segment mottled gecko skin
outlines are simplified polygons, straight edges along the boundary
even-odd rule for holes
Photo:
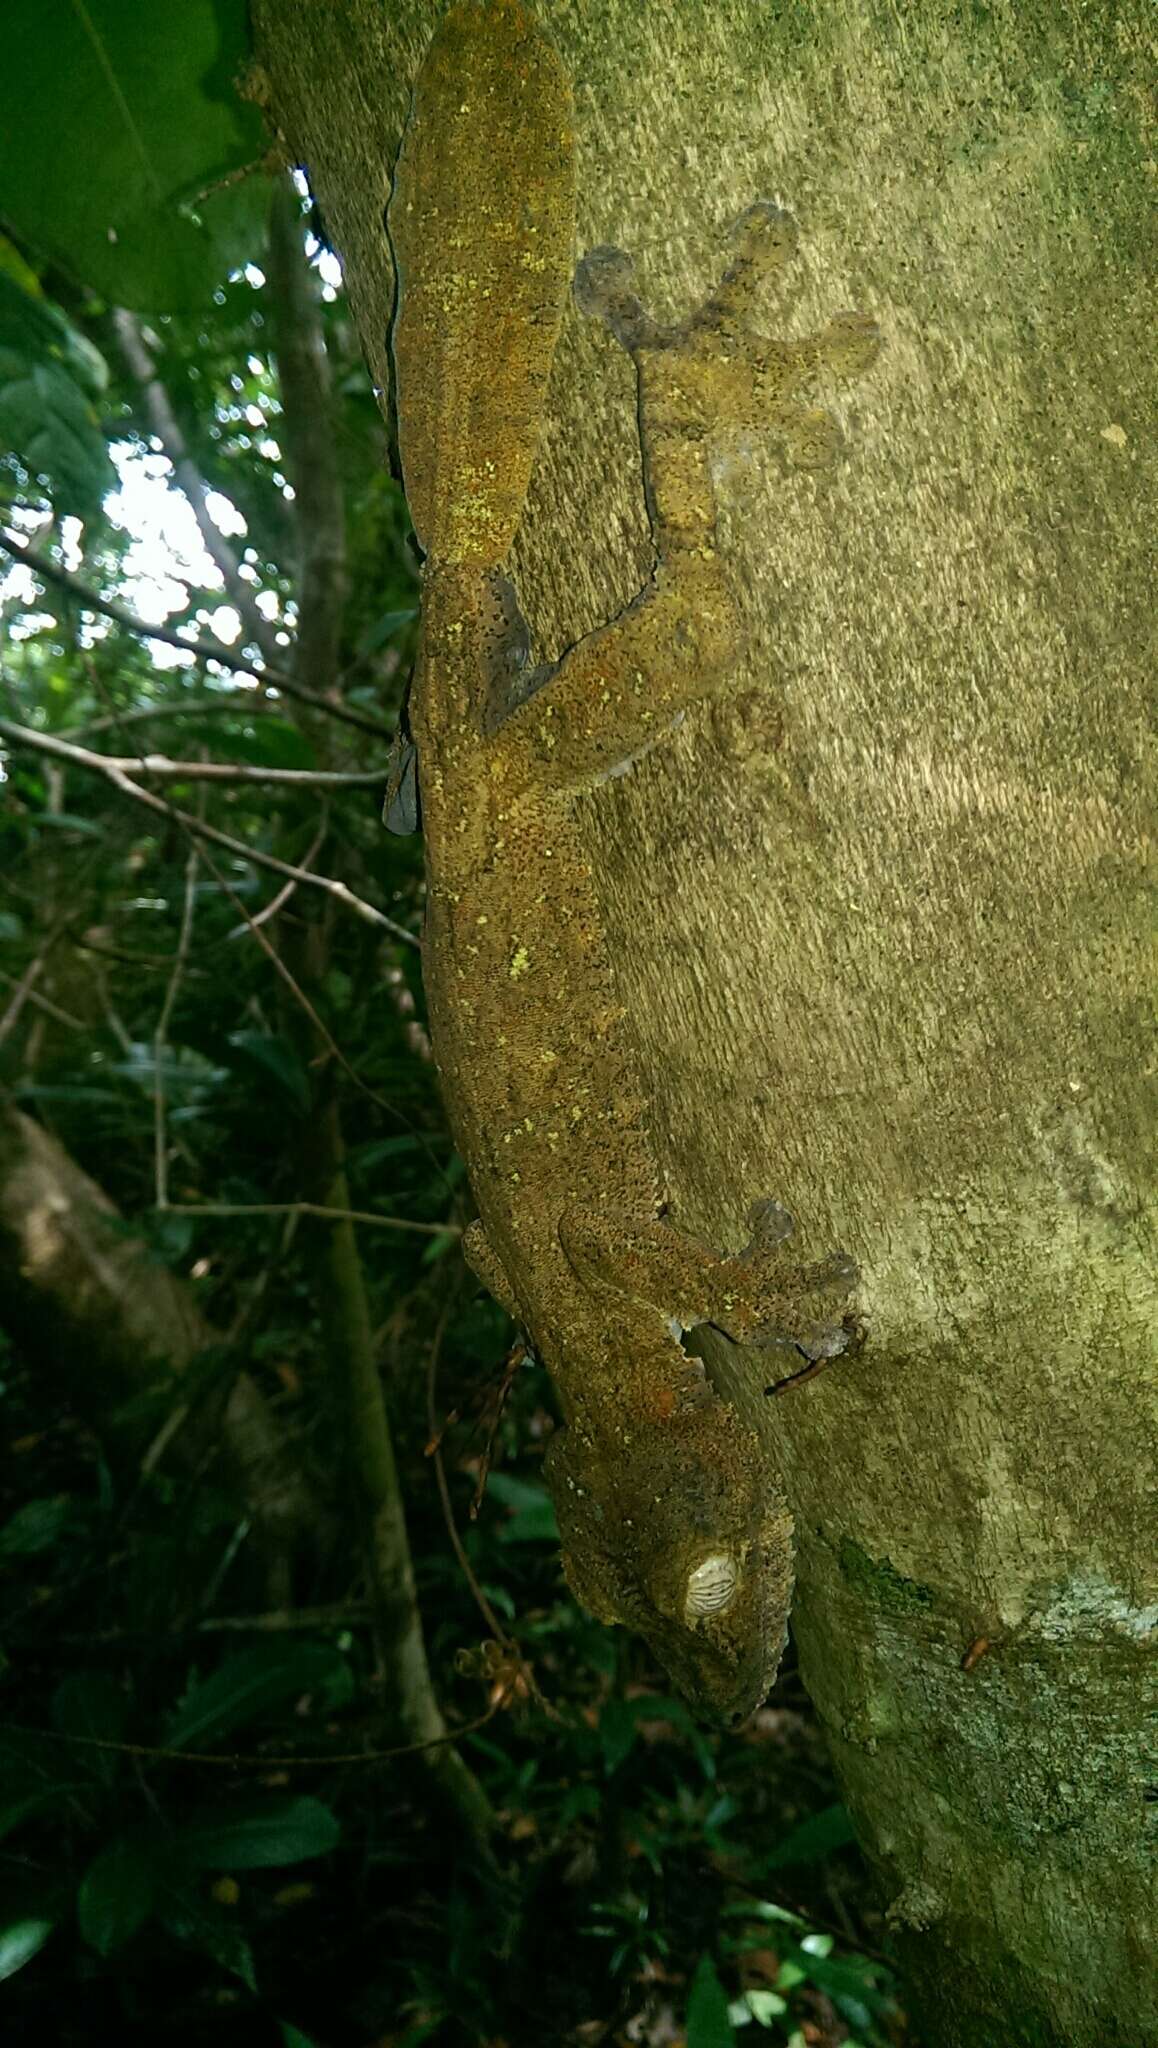
[[[715,293],[680,328],[661,329],[632,296],[628,259],[613,249],[592,252],[575,279],[580,308],[603,318],[638,366],[640,434],[657,566],[645,590],[616,620],[577,643],[555,667],[520,676],[526,632],[501,567],[520,518],[569,274],[572,194],[570,93],[556,55],[516,0],[452,7],[420,70],[389,217],[400,277],[394,340],[402,453],[409,499],[425,557],[422,642],[410,709],[420,764],[429,889],[424,964],[433,1040],[453,1127],[480,1212],[466,1251],[493,1294],[526,1325],[558,1388],[566,1420],[547,1458],[569,1582],[593,1614],[640,1631],[693,1705],[718,1719],[746,1716],[772,1684],[783,1644],[792,1584],[792,1524],[755,1435],[680,1345],[680,1331],[707,1320],[737,1339],[784,1345],[787,1364],[843,1351],[856,1324],[841,1311],[856,1272],[843,1254],[803,1269],[783,1255],[789,1220],[774,1203],[757,1205],[746,1251],[723,1256],[678,1233],[667,1220],[626,1013],[617,996],[590,866],[573,817],[573,799],[666,733],[686,706],[725,687],[740,644],[737,619],[717,549],[712,460],[718,438],[739,429],[777,430],[798,462],[828,461],[837,443],[832,419],[794,395],[819,365],[857,376],[880,346],[873,323],[850,312],[808,340],[770,341],[747,326],[756,291],[794,248],[791,218],[767,203],[751,207],[736,228],[733,262]]]

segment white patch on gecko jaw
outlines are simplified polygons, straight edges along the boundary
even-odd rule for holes
[[[689,1621],[722,1611],[731,1601],[737,1589],[739,1574],[735,1559],[729,1553],[712,1553],[692,1570],[688,1577],[685,1594],[685,1618]]]

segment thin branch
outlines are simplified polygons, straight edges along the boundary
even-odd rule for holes
[[[433,1236],[461,1236],[460,1227],[447,1223],[425,1223],[394,1217],[385,1217],[375,1213],[327,1206],[304,1201],[290,1203],[250,1204],[209,1203],[205,1204],[169,1204],[165,1213],[191,1216],[222,1217],[260,1215],[310,1216],[331,1222],[346,1220],[371,1226]]]
[[[91,1027],[83,1020],[73,1015],[29,985],[23,988],[23,999],[64,1025],[72,1029],[87,1030]],[[14,977],[0,969],[0,982],[19,992],[23,984]]]
[[[101,1750],[144,1759],[235,1768],[273,1769],[316,1768],[369,1764],[453,1745],[486,1726],[507,1702],[507,1693],[499,1692],[482,1715],[441,1736],[386,1749],[368,1749],[363,1751],[271,1756],[236,1753],[204,1753],[123,1742],[13,1722],[0,1722],[0,1730],[22,1733],[68,1745]]]
[[[25,1003],[29,998],[52,950],[67,927],[68,918],[61,918],[51,928],[15,986],[13,995],[4,1014],[0,1019],[0,1045],[2,1045],[16,1025]]]
[[[277,713],[277,703],[257,690],[246,688],[241,694],[193,696],[171,702],[141,705],[86,722],[70,729],[72,739],[80,740],[127,724],[188,717],[226,715],[244,719],[255,713],[262,714]]]
[[[362,1094],[388,1115],[393,1116],[408,1129],[412,1128],[399,1108],[364,1081],[342,1050],[282,957],[259,928],[259,919],[253,918],[210,855],[206,853],[206,862],[215,878],[244,921],[235,931],[248,928],[269,959],[275,971],[285,982],[298,1005],[308,1017],[327,1051]],[[415,1132],[436,1171],[445,1176],[445,1172],[420,1134]],[[311,859],[325,831],[325,820],[322,833],[307,854],[307,860]],[[283,897],[297,885],[288,883],[278,897]],[[270,915],[267,907],[260,918]]]
[[[242,906],[242,923],[232,928],[225,936],[228,942],[243,935],[247,929],[256,934],[260,927],[278,915],[295,893],[298,885],[296,881],[287,881],[258,913],[252,915]],[[300,865],[307,871],[312,871],[313,864],[325,840],[329,827],[328,815],[323,811],[321,824],[310,846],[302,857]]]
[[[177,945],[154,1036],[153,1057],[155,1200],[158,1210],[167,1208],[168,1182],[168,1166],[165,1121],[164,1063],[169,1024],[189,954],[196,900],[196,880],[200,857],[195,839],[190,842],[186,865],[184,897]]]
[[[320,789],[384,786],[387,767],[357,771],[313,771],[264,767],[226,762],[182,761],[161,755],[137,757],[101,754],[100,760],[124,774],[167,780],[212,782],[233,784],[282,785],[293,788]]]
[[[453,1296],[442,1308],[429,1348],[426,1387],[430,1452],[445,1525],[458,1563],[481,1616],[512,1667],[517,1669],[527,1693],[553,1720],[561,1718],[544,1696],[532,1669],[519,1646],[503,1626],[474,1571],[457,1527],[437,1424],[437,1380],[442,1345],[453,1302]]]
[[[276,1633],[360,1626],[368,1621],[369,1609],[366,1601],[351,1601],[325,1606],[265,1611],[246,1615],[224,1615],[171,1624],[164,1629],[115,1627],[86,1631],[54,1631],[50,1651],[79,1646],[106,1646],[152,1640],[160,1635],[173,1640],[185,1640],[192,1634],[243,1633]]]
[[[338,881],[303,869],[250,846],[141,787],[103,755],[0,718],[0,735],[13,745],[26,747],[100,774],[128,798],[249,863],[323,891],[366,922],[385,930],[404,944],[417,947],[420,941],[410,932]]]
[[[230,670],[255,676],[260,682],[345,723],[389,740],[393,738],[393,729],[378,720],[331,699],[304,689],[285,670],[246,659],[242,653],[234,653],[224,642],[200,637],[190,639],[170,628],[152,624],[112,600],[104,599],[72,574],[0,529],[0,549],[28,566],[35,575],[70,592],[87,609],[104,615],[133,633],[179,649],[202,660],[213,660]]]
[[[142,325],[130,311],[116,307],[111,314],[111,324],[130,372],[140,389],[142,404],[150,431],[160,443],[173,468],[175,482],[192,508],[206,550],[220,574],[227,593],[238,609],[249,638],[261,649],[264,658],[267,626],[240,571],[240,562],[209,512],[207,484],[193,460],[164,383],[158,372]]]

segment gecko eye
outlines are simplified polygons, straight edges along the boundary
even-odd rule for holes
[[[714,1553],[704,1559],[688,1576],[685,1595],[685,1618],[690,1621],[722,1610],[730,1603],[736,1591],[739,1577],[735,1560],[728,1553]]]

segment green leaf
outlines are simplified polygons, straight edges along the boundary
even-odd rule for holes
[[[112,302],[154,312],[203,304],[229,269],[262,248],[261,224],[268,201],[267,180],[256,177],[199,201],[197,196],[262,155],[265,144],[258,109],[239,100],[232,82],[246,57],[247,31],[243,0],[183,0],[179,7],[140,8],[134,0],[11,0],[5,15],[5,118],[0,130],[0,181],[6,216],[23,239],[55,258]]]
[[[128,1712],[128,1700],[123,1690],[108,1674],[97,1671],[81,1671],[69,1675],[57,1687],[52,1703],[53,1725],[63,1733],[116,1741],[122,1739]]]
[[[772,2019],[784,2015],[788,2010],[787,2001],[774,1991],[756,1988],[746,1991],[740,1999],[729,2006],[729,2017],[734,2026],[742,2026],[754,2021],[763,2026],[770,2026]]]
[[[195,1748],[251,1722],[302,1693],[327,1689],[346,1679],[346,1666],[339,1652],[327,1645],[305,1642],[293,1644],[258,1644],[229,1658],[211,1677],[195,1684],[167,1723],[166,1746],[178,1748]]]
[[[74,1788],[64,1783],[41,1787],[0,1806],[0,1840],[34,1814],[65,1802]]]
[[[273,1076],[303,1114],[309,1111],[311,1100],[310,1083],[304,1067],[295,1049],[286,1041],[272,1034],[246,1029],[229,1034],[228,1043]]]
[[[307,2036],[289,2022],[279,2022],[282,2039],[283,2048],[318,2048],[318,2044],[312,2038]]]
[[[879,1966],[862,1957],[834,1958],[817,1953],[811,1945],[818,1938],[814,1936],[801,1945],[794,1958],[808,1981],[827,1996],[850,2026],[859,2031],[871,2030],[874,2013],[882,2015],[888,2010],[889,1998],[878,1988],[875,1980],[880,1972]]]
[[[497,1531],[501,1543],[547,1542],[557,1546],[560,1539],[552,1502],[544,1489],[501,1473],[493,1473],[488,1477],[487,1494],[512,1512],[510,1518]]]
[[[440,1232],[429,1240],[420,1262],[424,1268],[435,1265],[452,1250],[457,1250],[461,1244],[461,1234],[457,1231]]]
[[[358,643],[358,652],[364,655],[375,651],[418,616],[417,607],[385,612],[363,632]]]
[[[725,1904],[721,1909],[722,1915],[743,1919],[747,1919],[784,1924],[796,1929],[807,1929],[807,1922],[799,1915],[771,1901],[753,1900]]]
[[[186,1861],[198,1868],[240,1870],[281,1866],[301,1862],[330,1852],[338,1843],[341,1828],[329,1807],[309,1796],[269,1795],[207,1813],[180,1831],[176,1842]]]
[[[52,1701],[52,1722],[62,1733],[91,1738],[101,1742],[118,1742],[123,1738],[129,1705],[126,1695],[108,1674],[96,1671],[82,1671],[67,1676],[57,1688]],[[71,1753],[76,1766],[106,1784],[112,1784],[123,1760],[113,1751],[81,1747]]]
[[[655,1695],[647,1695],[627,1700],[610,1699],[605,1704],[599,1718],[599,1734],[605,1770],[609,1775],[623,1763],[633,1746],[640,1724],[656,1720],[667,1720],[685,1735],[693,1749],[705,1777],[711,1781],[715,1775],[715,1760],[712,1752],[686,1706],[679,1699]]]
[[[0,1980],[11,1977],[43,1947],[56,1924],[50,1919],[31,1917],[10,1922],[0,1929]]]
[[[148,1917],[154,1903],[156,1891],[156,1869],[154,1859],[145,1846],[128,1836],[122,1836],[104,1848],[89,1866],[79,1888],[77,1901],[79,1925],[84,1938],[99,1955],[107,1956],[130,1939]]]
[[[778,1843],[762,1860],[762,1868],[773,1869],[788,1865],[820,1862],[836,1850],[854,1841],[855,1837],[846,1808],[837,1802],[803,1822]]]
[[[55,1496],[36,1499],[29,1502],[12,1516],[0,1531],[0,1557],[39,1554],[50,1548],[59,1538],[72,1514],[72,1500],[68,1497]]]
[[[691,1985],[686,2016],[686,2048],[735,2048],[735,2034],[729,2015],[728,2002],[711,1957],[705,1954],[700,1960]]]
[[[256,1992],[256,1981],[251,1950],[235,1921],[213,1903],[205,1899],[190,1885],[171,1882],[163,1886],[156,1904],[157,1917],[176,1938],[210,1957],[229,1973],[238,1977],[251,1991]]]
[[[220,717],[182,720],[181,730],[183,741],[204,740],[211,749],[213,758],[270,767],[311,769],[317,766],[316,751],[307,738],[280,717],[246,710],[245,693],[237,691],[237,725]],[[182,753],[188,755],[192,749],[184,744]]]
[[[35,827],[57,829],[94,838],[102,838],[106,835],[104,825],[74,813],[41,811],[33,814],[30,821]]]
[[[32,475],[44,478],[59,509],[87,514],[95,510],[117,479],[93,401],[107,381],[107,369],[97,351],[73,329],[61,311],[41,296],[33,296],[0,268],[0,452],[11,452]]]

